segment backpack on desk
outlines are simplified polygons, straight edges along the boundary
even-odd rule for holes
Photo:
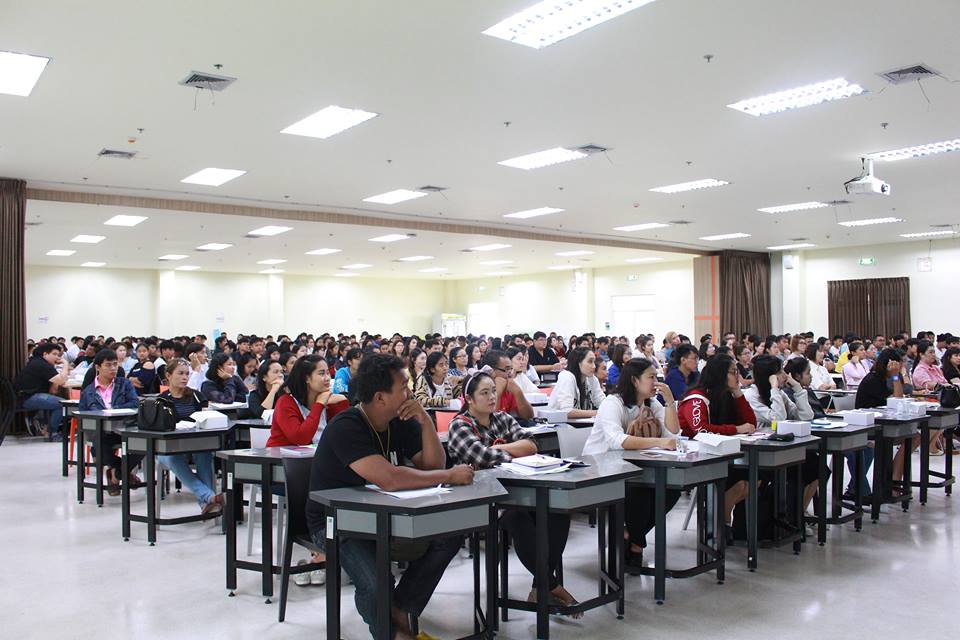
[[[168,398],[158,397],[145,400],[139,406],[137,417],[137,425],[140,430],[163,432],[172,431],[176,429],[177,420],[174,402]]]

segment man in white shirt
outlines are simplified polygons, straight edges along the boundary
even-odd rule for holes
[[[86,349],[85,340],[81,337],[75,336],[71,338],[71,342],[64,355],[65,360],[70,363],[74,362],[80,354],[81,350]]]

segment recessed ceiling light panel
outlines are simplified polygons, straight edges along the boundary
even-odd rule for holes
[[[189,257],[188,255],[180,254],[165,254],[167,255],[160,256],[157,260],[164,261],[176,261],[185,259]]]
[[[58,250],[54,249],[56,250],[51,250],[46,253],[46,255],[51,256],[65,257],[70,256],[77,252],[74,250]]]
[[[940,231],[918,232],[914,233],[900,234],[900,237],[907,238],[915,238],[928,237],[941,236],[954,235],[955,232],[952,230],[944,230]]]
[[[36,83],[43,72],[50,59],[45,57],[4,51],[0,51],[0,94],[5,94],[25,97],[30,95]]]
[[[261,260],[257,262],[257,264],[266,265],[276,265],[284,263],[288,261],[284,259],[264,259],[266,260]]]
[[[414,234],[386,234],[386,235],[370,238],[368,241],[374,242],[389,243],[405,240],[410,238],[415,237]]]
[[[341,267],[342,269],[357,270],[370,268],[374,265],[363,263],[354,263],[356,264],[345,265]]]
[[[724,186],[730,184],[729,182],[711,178],[675,184],[650,189],[650,191],[659,193],[672,194],[694,190]]]
[[[325,139],[358,125],[377,116],[378,114],[357,109],[350,109],[331,105],[283,129],[280,133]]]
[[[562,212],[564,209],[549,207],[541,207],[535,209],[520,211],[503,215],[503,217],[508,218],[525,219]]]
[[[247,234],[248,237],[265,237],[278,235],[292,230],[292,227],[272,225],[269,225],[249,231]]]
[[[839,222],[840,226],[851,227],[869,226],[871,225],[903,222],[903,219],[895,217],[883,217],[881,218],[877,218],[854,220]]]
[[[182,183],[194,184],[210,186],[220,186],[225,183],[246,174],[246,170],[223,169],[210,167],[197,172],[181,180]]]
[[[472,247],[467,251],[485,252],[509,248],[513,245],[508,244],[496,243],[491,244],[483,245]]]
[[[710,241],[717,241],[735,239],[739,239],[751,237],[750,234],[736,232],[734,233],[724,234],[700,237],[701,240]]]
[[[793,250],[796,249],[811,248],[816,246],[815,244],[807,243],[796,243],[794,244],[781,245],[775,246],[771,246],[767,247],[768,250],[775,251]]]
[[[148,219],[148,218],[144,216],[122,215],[117,215],[104,222],[105,225],[131,227],[135,226]]]
[[[614,230],[628,232],[649,230],[668,227],[671,225],[663,223],[652,222],[650,223],[645,223],[615,227]]]
[[[428,193],[419,191],[415,191],[404,189],[399,189],[366,198],[362,201],[366,202],[390,205],[426,196]]]
[[[785,213],[829,207],[830,205],[827,203],[813,201],[807,202],[792,204],[768,207],[757,209],[761,212],[774,214],[781,213]]]
[[[208,243],[203,245],[196,247],[197,250],[202,251],[218,251],[226,249],[231,247],[234,245],[227,243]]]
[[[879,161],[896,161],[906,159],[922,157],[960,150],[960,139],[954,139],[945,141],[938,142],[892,150],[872,153],[866,155],[866,159],[871,159]]]
[[[93,235],[88,235],[80,234],[71,239],[71,242],[77,243],[81,243],[94,244],[98,243],[105,239],[105,236]]]
[[[403,262],[417,262],[422,261],[433,260],[434,258],[433,256],[419,255],[412,256],[400,258],[399,257],[398,261]]]
[[[340,252],[340,249],[326,248],[321,248],[306,252],[305,255],[311,255],[320,256],[329,255]]]
[[[586,158],[589,154],[576,150],[558,147],[501,161],[496,164],[526,170],[530,170],[544,167],[579,159]]]
[[[769,94],[727,105],[730,108],[755,116],[761,116],[815,105],[830,101],[848,98],[863,93],[864,89],[859,85],[848,83],[843,77],[827,81]]]

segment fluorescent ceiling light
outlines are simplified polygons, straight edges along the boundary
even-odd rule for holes
[[[693,190],[723,186],[730,184],[729,182],[711,178],[675,184],[649,189],[653,192],[671,194]]]
[[[513,263],[513,260],[494,260],[492,261],[482,261],[478,264],[488,266],[498,266]]]
[[[258,273],[265,274],[277,274],[284,273],[284,269],[270,268],[268,269],[262,270]]]
[[[614,230],[627,232],[649,230],[668,227],[671,225],[664,223],[650,222],[652,223],[645,223],[615,227]]]
[[[572,1],[544,0],[507,18],[485,30],[483,34],[536,49],[548,46],[650,3],[654,0],[576,0]]]
[[[117,215],[104,222],[105,225],[114,226],[118,226],[133,227],[148,219],[147,217],[143,216],[121,215]]]
[[[352,109],[331,105],[283,129],[280,133],[324,139],[331,137],[336,134],[360,124],[377,116],[378,114],[357,109]]]
[[[57,256],[62,257],[71,256],[77,252],[74,250],[58,250],[54,249],[56,250],[51,250],[46,253],[46,255],[51,256]]]
[[[356,277],[360,274],[348,272],[339,272],[334,274],[335,276],[340,277]]]
[[[435,258],[432,256],[419,255],[415,256],[411,256],[397,259],[401,262],[414,262],[431,260]]]
[[[954,139],[952,140],[944,141],[886,151],[871,153],[865,156],[866,158],[881,161],[893,161],[921,157],[960,150],[960,139]]]
[[[389,234],[381,236],[371,238],[367,241],[375,242],[388,243],[405,240],[411,237],[409,234]]]
[[[550,270],[568,270],[581,268],[576,265],[555,265],[547,267]]]
[[[710,236],[700,237],[701,240],[710,241],[715,241],[733,239],[737,239],[746,238],[750,237],[750,234],[736,232],[734,233],[715,235]]]
[[[328,255],[340,252],[340,249],[325,248],[318,249],[306,252],[305,255],[312,255],[321,256]]]
[[[390,205],[422,197],[429,193],[404,189],[398,189],[396,190],[362,199],[366,202]]]
[[[588,157],[588,154],[580,151],[559,147],[554,148],[501,161],[496,164],[526,170],[530,170],[583,158]]]
[[[767,247],[768,250],[775,251],[789,250],[807,248],[811,248],[816,246],[815,244],[807,243],[799,243],[795,244],[791,244],[774,246]]]
[[[165,254],[167,255],[160,256],[157,260],[164,261],[175,261],[182,260],[188,258],[188,255],[180,254]]]
[[[82,267],[101,267],[105,265],[107,263],[103,262],[85,262],[80,265]]]
[[[269,236],[273,236],[292,230],[292,227],[268,225],[249,231],[246,236],[264,237]]]
[[[495,277],[500,276],[504,276],[515,275],[513,272],[509,271],[493,271],[495,272],[490,272],[484,275],[489,276],[493,276]]]
[[[520,211],[503,215],[503,217],[509,218],[526,219],[546,215],[562,212],[564,209],[549,207],[541,207],[535,209]]]
[[[225,183],[245,174],[245,170],[222,169],[210,167],[197,172],[181,180],[182,183],[196,184],[210,186],[220,186]]]
[[[0,55],[0,94],[6,94],[20,96],[29,96],[50,58],[3,51]]]
[[[628,263],[643,263],[650,262],[661,261],[664,259],[660,257],[643,257],[641,258],[634,258],[625,260]]]
[[[182,265],[184,266],[179,266],[175,268],[175,270],[180,271],[193,271],[198,270],[201,268],[199,266],[189,265]]]
[[[356,270],[369,268],[374,265],[362,263],[357,263],[355,264],[345,265],[340,268],[347,269]]]
[[[471,251],[475,251],[482,252],[498,250],[508,248],[509,248],[513,245],[505,244],[494,243],[485,245],[476,246],[469,249]]]
[[[807,202],[792,204],[768,207],[758,209],[758,211],[771,214],[784,213],[807,210],[821,208],[829,207],[830,205],[826,203],[811,201],[812,202]]]
[[[554,254],[557,256],[566,257],[571,257],[589,255],[591,255],[595,252],[587,250],[573,250],[569,251],[558,252]]]
[[[900,237],[907,238],[915,238],[937,236],[941,236],[952,235],[957,232],[951,230],[944,230],[940,231],[918,232],[914,233],[900,234]]]
[[[71,242],[78,243],[82,243],[95,244],[100,242],[106,238],[104,236],[92,235],[86,235],[80,234],[71,239]]]
[[[266,259],[257,262],[257,264],[268,265],[274,265],[281,264],[287,262],[285,259]]]
[[[847,227],[856,227],[873,225],[877,224],[896,223],[903,222],[903,219],[894,217],[886,217],[882,218],[863,219],[839,222],[838,224]]]
[[[197,250],[204,251],[217,251],[229,248],[233,246],[232,244],[224,243],[208,243],[203,245],[196,247]]]
[[[449,269],[442,267],[431,267],[433,268],[420,269],[419,272],[422,273],[438,273],[447,271]]]
[[[858,85],[848,83],[843,77],[831,80],[748,99],[729,105],[727,107],[755,116],[759,116],[816,105],[824,102],[847,98],[863,93],[864,89]]]

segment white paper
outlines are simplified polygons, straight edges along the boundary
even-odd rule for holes
[[[245,407],[248,405],[244,402],[224,403],[218,403],[210,402],[209,405],[210,408],[218,410],[223,409],[231,409]]]
[[[421,489],[394,491],[386,491],[374,484],[367,484],[366,488],[385,494],[398,499],[411,499],[443,494],[453,491],[449,488],[437,487],[433,487]]]
[[[531,427],[521,427],[525,434],[535,434],[547,431],[551,429],[554,425],[539,425]]]
[[[197,428],[197,424],[194,422],[186,420],[181,420],[176,423],[176,430],[194,430]]]
[[[680,457],[686,454],[684,453],[673,449],[651,448],[640,450],[640,452],[646,452],[653,453],[659,455],[664,455],[674,457]]]
[[[572,466],[568,463],[557,467],[553,467],[545,470],[535,469],[521,465],[508,462],[500,463],[500,468],[504,469],[514,474],[525,476],[530,476],[543,475],[562,472],[568,470]]]
[[[105,409],[101,411],[107,415],[133,415],[137,414],[137,410],[130,408],[119,408],[115,409]]]

